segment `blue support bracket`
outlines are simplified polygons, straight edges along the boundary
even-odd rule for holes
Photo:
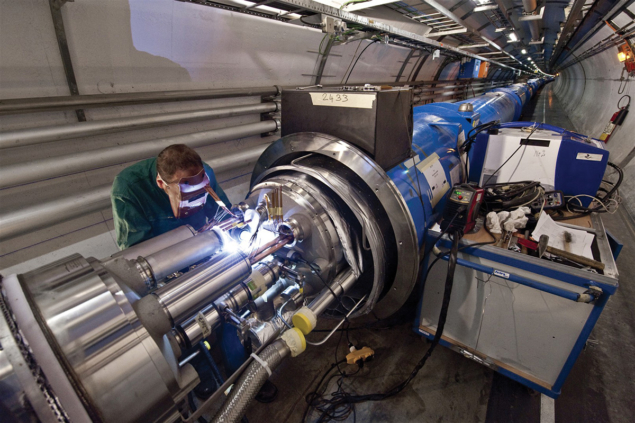
[[[623,247],[623,243],[617,238],[607,230],[605,230],[609,244],[609,245],[611,249],[614,260],[618,260],[617,259]]]

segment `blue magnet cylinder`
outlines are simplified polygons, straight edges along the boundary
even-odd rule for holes
[[[446,202],[446,195],[453,185],[466,181],[464,163],[459,159],[458,148],[466,139],[470,130],[478,125],[498,121],[502,123],[517,120],[523,107],[530,98],[530,88],[525,84],[515,84],[512,86],[486,93],[477,97],[454,103],[433,103],[415,107],[413,111],[413,156],[397,166],[388,171],[388,175],[400,191],[407,204],[416,227],[420,248],[423,244],[427,229],[438,217]],[[459,111],[461,104],[471,103],[473,111]]]
[[[515,107],[513,119],[511,120],[515,121],[519,119],[521,115],[522,110],[525,105],[529,100],[531,96],[531,92],[528,87],[524,84],[515,84],[510,86],[502,88],[495,88],[489,92],[502,92],[512,94],[510,97],[514,100]]]

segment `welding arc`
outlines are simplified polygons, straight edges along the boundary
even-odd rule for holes
[[[236,215],[229,210],[224,203],[212,188],[208,185],[204,188],[213,199],[223,210],[231,215],[231,216],[236,217]]]

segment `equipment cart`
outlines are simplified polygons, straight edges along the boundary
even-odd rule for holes
[[[592,271],[573,267],[491,245],[471,247],[466,246],[493,239],[482,227],[476,234],[467,234],[461,241],[450,304],[441,344],[550,397],[557,398],[564,382],[610,297],[618,288],[618,273],[615,261],[621,245],[606,233],[600,215],[594,214],[560,223],[575,229],[583,229],[596,235],[592,246],[594,259],[605,264],[604,271]],[[441,306],[447,269],[447,255],[431,269],[422,290],[422,297],[414,327],[415,331],[431,339],[434,335]],[[437,244],[442,249],[450,249],[451,243],[445,235]],[[428,233],[428,246],[441,234],[431,229]]]

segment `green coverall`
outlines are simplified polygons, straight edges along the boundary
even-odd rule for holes
[[[157,172],[156,167],[156,158],[151,158],[137,163],[125,169],[115,178],[111,192],[114,224],[117,238],[117,245],[122,250],[138,243],[162,234],[183,225],[190,225],[197,230],[214,218],[216,212],[219,206],[209,196],[203,209],[192,215],[185,218],[175,219],[168,196],[156,183]],[[209,178],[211,187],[228,207],[232,206],[226,195],[219,185],[210,166],[204,164],[205,171]]]

